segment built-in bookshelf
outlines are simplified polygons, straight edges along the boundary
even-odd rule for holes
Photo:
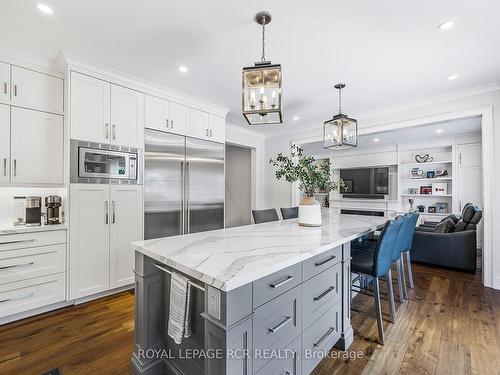
[[[398,165],[399,179],[399,185],[398,189],[401,202],[402,211],[406,211],[410,209],[409,199],[413,199],[413,208],[416,209],[420,205],[425,205],[424,214],[430,216],[443,216],[453,211],[453,149],[451,144],[446,146],[432,147],[424,149],[400,150],[398,154],[399,161]],[[433,159],[430,161],[420,163],[415,160],[416,154],[421,155],[429,154]]]

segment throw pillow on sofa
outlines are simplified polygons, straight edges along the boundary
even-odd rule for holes
[[[455,228],[455,224],[451,218],[447,218],[447,219],[443,221],[436,225],[436,232],[439,233],[449,233],[453,232]]]

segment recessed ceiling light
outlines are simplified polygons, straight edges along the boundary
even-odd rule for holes
[[[449,20],[440,24],[438,27],[439,30],[447,30],[453,28],[455,26],[455,22],[450,20]]]
[[[39,3],[37,6],[38,10],[42,12],[42,13],[49,14],[49,15],[53,14],[53,9],[45,4]]]
[[[294,115],[293,120],[296,121],[300,120],[300,117],[299,116],[295,116]]]
[[[436,133],[443,133],[443,129],[438,129],[437,128]]]
[[[378,138],[374,138],[373,140],[374,142],[378,142],[381,140]]]
[[[457,74],[453,74],[454,75],[450,75],[448,78],[448,80],[452,81],[457,79],[458,77],[458,75]]]
[[[181,73],[186,73],[188,72],[188,68],[186,66],[182,65],[180,66],[178,67],[180,68],[178,68]]]

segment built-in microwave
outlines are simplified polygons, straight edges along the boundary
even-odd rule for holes
[[[109,145],[75,140],[71,140],[70,161],[70,182],[75,183],[107,183],[130,184],[138,184],[142,183],[141,173],[140,172],[142,164],[142,154],[139,149],[113,145]]]

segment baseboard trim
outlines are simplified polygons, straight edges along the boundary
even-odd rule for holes
[[[88,296],[73,300],[73,303],[76,305],[84,303],[115,294],[125,291],[130,290],[134,288],[134,284],[130,284],[130,285],[125,286],[106,291]]]
[[[500,276],[494,276],[493,281],[493,287],[492,285],[493,289],[495,289],[500,290]]]
[[[45,313],[55,310],[73,305],[73,301],[63,301],[57,303],[41,307],[34,309],[21,312],[16,314],[10,315],[0,319],[0,325],[14,322],[20,320],[28,318]]]

